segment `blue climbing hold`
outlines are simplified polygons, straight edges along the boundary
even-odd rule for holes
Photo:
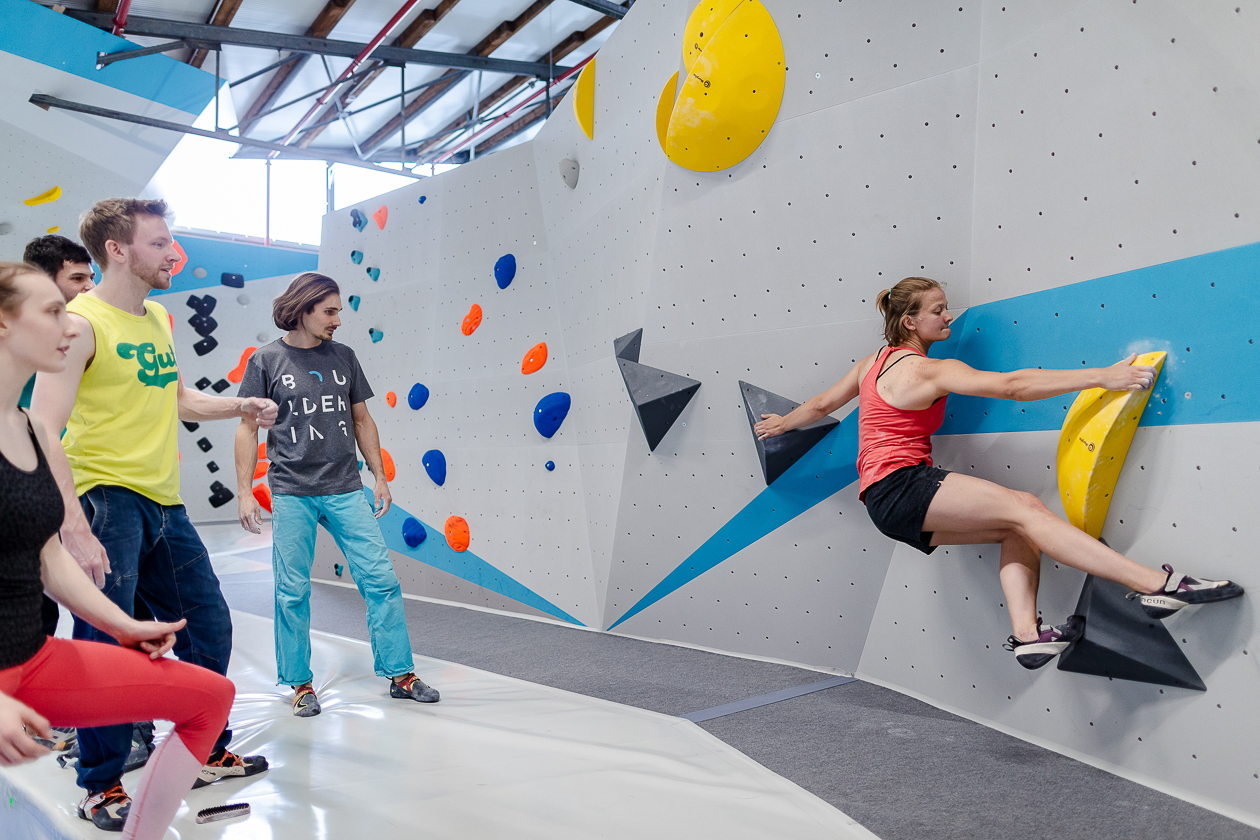
[[[420,204],[424,204],[427,198],[428,197],[423,195],[419,197],[418,202]]]
[[[571,398],[569,394],[564,392],[557,392],[543,397],[536,406],[533,417],[536,429],[544,438],[551,438],[558,430],[566,417],[571,405]]]
[[[337,577],[342,576],[342,572],[344,567],[338,563],[334,563],[334,571]]]
[[[368,221],[368,217],[356,209],[352,209],[351,214],[353,226],[360,232],[364,230]]]
[[[436,485],[441,486],[444,484],[447,471],[446,459],[441,451],[435,449],[425,452],[422,458],[423,465],[427,473]]]
[[[371,339],[374,343],[381,341],[383,338],[383,332],[375,328],[369,328],[369,335]]]
[[[497,261],[494,267],[494,273],[497,284],[500,289],[506,289],[512,282],[516,274],[517,269],[516,260],[513,254],[506,254]]]
[[[409,547],[413,548],[417,547],[427,539],[427,532],[422,523],[412,517],[408,517],[404,522],[402,528],[402,532],[404,540]]]
[[[352,310],[357,311],[359,307],[361,300],[357,295],[351,295],[348,300],[350,306]]]
[[[370,276],[373,281],[378,281],[380,276],[380,269],[375,267],[370,267],[366,269],[366,273]]]
[[[555,467],[554,461],[548,461],[545,465],[546,470],[550,471],[554,471]]]
[[[359,264],[363,261],[364,255],[362,251],[356,250],[352,250],[351,255],[351,259],[354,264]]]
[[[429,389],[421,383],[416,383],[410,390],[408,394],[408,404],[414,410],[418,410],[426,404],[430,394]]]

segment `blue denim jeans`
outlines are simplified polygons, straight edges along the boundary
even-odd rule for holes
[[[279,684],[298,686],[313,680],[310,664],[310,575],[313,563],[317,524],[323,526],[332,536],[346,558],[352,577],[367,605],[367,620],[377,676],[396,677],[415,670],[406,624],[401,589],[373,510],[362,491],[323,496],[273,495],[272,506],[273,569],[275,581],[275,646]]]
[[[189,620],[185,628],[177,633],[174,652],[178,658],[226,676],[232,645],[232,629],[229,611],[205,547],[188,519],[184,505],[163,506],[129,489],[115,486],[97,486],[79,498],[93,533],[106,549],[111,568],[102,592],[131,616],[137,594],[159,621]],[[130,749],[132,728],[131,724],[78,729],[81,758],[77,767],[78,784],[92,792],[104,791],[119,781]],[[113,638],[76,617],[72,636],[77,639],[116,643]],[[232,734],[226,728],[214,745],[216,751],[227,746]]]

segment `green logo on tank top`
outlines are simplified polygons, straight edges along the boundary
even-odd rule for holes
[[[178,376],[173,349],[168,344],[168,353],[158,354],[154,343],[145,343],[138,345],[119,343],[116,349],[120,358],[125,359],[135,358],[140,366],[137,375],[138,380],[146,386],[162,388],[177,380]],[[171,370],[164,374],[162,370]]]

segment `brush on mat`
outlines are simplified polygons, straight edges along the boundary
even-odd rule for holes
[[[223,805],[199,810],[195,821],[200,824],[246,816],[250,814],[250,807],[248,803],[231,803]]]

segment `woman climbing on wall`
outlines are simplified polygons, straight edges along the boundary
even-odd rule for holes
[[[1032,669],[1044,666],[1084,633],[1083,618],[1072,615],[1063,625],[1042,626],[1036,606],[1042,552],[1063,564],[1129,587],[1150,616],[1164,618],[1187,606],[1239,597],[1244,589],[1231,581],[1198,579],[1175,571],[1166,564],[1160,572],[1132,561],[1053,514],[1036,496],[933,466],[930,437],[941,426],[949,393],[998,399],[1037,400],[1095,387],[1111,390],[1143,390],[1153,386],[1155,369],[1132,364],[1134,356],[1109,367],[1077,370],[1028,369],[1002,373],[977,370],[956,359],[928,359],[930,346],[949,337],[952,319],[942,285],[929,278],[909,277],[877,295],[876,304],[884,318],[887,346],[859,361],[839,383],[783,416],[765,414],[754,428],[759,440],[810,424],[859,398],[859,495],[876,527],[887,536],[930,554],[939,545],[1000,544],[999,578],[1007,600],[1013,631],[1006,644],[1022,666]]]
[[[175,728],[150,757],[129,810],[111,788],[91,808],[113,809],[112,818],[125,819],[123,838],[161,839],[225,725],[235,692],[231,681],[207,669],[163,658],[186,623],[138,622],[102,594],[62,545],[57,534],[64,514],[61,496],[45,457],[50,438],[41,424],[17,406],[22,386],[37,371],[63,371],[67,346],[77,334],[67,316],[64,298],[51,278],[31,266],[0,261],[0,767],[25,762],[49,752],[31,736],[49,737],[49,720],[60,726],[96,726],[154,719],[173,720]],[[44,590],[76,615],[109,632],[120,645],[51,638],[40,632],[40,596]]]

